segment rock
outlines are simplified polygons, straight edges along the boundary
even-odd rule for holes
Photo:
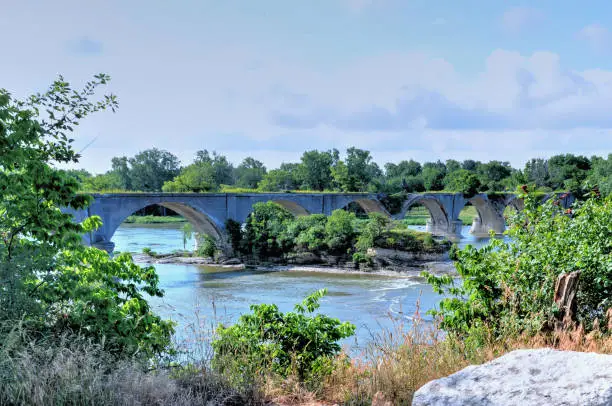
[[[293,264],[300,265],[304,265],[319,264],[322,262],[319,256],[311,252],[301,252],[295,254],[288,258],[287,257],[288,262]]]
[[[612,355],[563,351],[548,349],[517,350],[479,366],[470,366],[450,376],[429,382],[416,392],[413,399],[413,406],[472,405],[518,405],[522,406],[539,405],[571,405],[608,406],[612,405]]]
[[[231,259],[227,259],[221,262],[221,265],[238,265],[242,264],[242,261],[240,259],[236,258],[229,258]]]

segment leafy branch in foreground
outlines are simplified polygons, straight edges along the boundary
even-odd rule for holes
[[[107,75],[99,74],[81,90],[75,90],[61,77],[44,93],[37,94],[24,101],[14,100],[8,92],[0,90],[0,337],[18,321],[22,321],[29,331],[41,336],[53,334],[66,330],[76,331],[104,343],[107,351],[117,354],[122,353],[151,355],[168,349],[173,326],[153,313],[143,294],[162,296],[154,269],[137,267],[125,254],[112,259],[104,252],[81,245],[82,234],[102,225],[98,217],[92,217],[79,224],[74,223],[71,215],[63,212],[60,208],[84,209],[92,198],[78,193],[79,181],[65,171],[55,168],[56,164],[76,162],[80,156],[73,150],[71,134],[80,121],[93,113],[108,109],[115,111],[118,105],[115,95],[107,95],[98,101],[90,101],[97,88],[111,80]]]

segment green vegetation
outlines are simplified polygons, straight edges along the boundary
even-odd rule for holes
[[[185,223],[187,220],[180,216],[157,216],[149,215],[143,216],[134,215],[127,217],[124,223],[143,224],[151,224],[174,223]]]
[[[525,209],[511,218],[507,234],[512,238],[512,242],[492,239],[490,244],[480,249],[469,246],[458,252],[456,265],[463,282],[460,286],[455,286],[451,277],[429,277],[430,281],[438,291],[447,293],[451,296],[441,302],[439,311],[432,312],[442,318],[442,328],[465,337],[477,339],[487,332],[497,339],[506,337],[510,334],[532,334],[549,329],[553,329],[564,313],[553,300],[555,284],[559,275],[580,271],[578,289],[576,295],[575,321],[587,331],[594,329],[605,331],[611,327],[599,326],[599,321],[611,316],[612,300],[612,229],[609,225],[612,217],[612,197],[603,198],[593,192],[592,197],[570,209],[564,210],[557,201],[550,201],[542,206],[538,198],[525,194]]]
[[[412,207],[406,214],[406,215],[402,222],[407,225],[426,225],[427,220],[431,217],[427,209],[423,206],[418,205]],[[477,212],[475,207],[471,206],[467,206],[459,213],[459,219],[462,221],[463,225],[472,225],[474,218],[478,216]]]
[[[25,101],[16,101],[5,91],[0,91],[0,143],[5,146],[0,157],[0,237],[0,337],[4,337],[17,324],[21,324],[26,332],[40,336],[53,335],[63,331],[76,331],[100,343],[112,354],[140,354],[146,358],[168,350],[173,329],[172,323],[162,320],[152,312],[143,295],[160,296],[164,293],[158,288],[158,278],[153,267],[137,267],[126,253],[111,259],[105,252],[81,245],[81,234],[101,225],[99,217],[91,217],[79,224],[72,223],[72,215],[61,213],[60,207],[84,208],[89,202],[90,197],[76,194],[79,184],[74,177],[55,167],[57,163],[77,162],[78,156],[71,147],[70,131],[80,120],[94,112],[118,107],[112,94],[95,103],[88,101],[97,87],[108,82],[108,76],[98,75],[80,91],[74,90],[61,78],[45,93],[35,95]]]
[[[259,260],[266,260],[271,258],[288,259],[298,254],[307,253],[318,255],[332,255],[343,258],[347,261],[351,258],[357,262],[367,262],[367,249],[376,247],[415,252],[442,252],[448,248],[447,243],[433,240],[430,234],[409,230],[403,222],[393,221],[379,213],[370,213],[366,219],[358,219],[355,214],[345,210],[336,210],[329,216],[319,214],[296,217],[279,205],[273,202],[255,204],[243,230],[234,222],[230,220],[226,226],[230,235],[230,242],[235,251],[248,258]]]
[[[344,158],[337,149],[325,151],[311,150],[303,153],[299,162],[281,164],[279,168],[268,170],[261,161],[248,156],[236,167],[222,155],[204,150],[196,152],[194,162],[180,168],[177,158],[169,152],[152,149],[143,151],[133,157],[116,157],[112,159],[111,168],[107,173],[93,176],[84,170],[70,171],[82,184],[82,190],[88,192],[105,191],[223,192],[239,193],[298,191],[302,192],[369,192],[391,195],[429,191],[456,192],[471,196],[479,192],[491,192],[513,191],[522,184],[533,185],[542,192],[571,191],[579,195],[598,185],[604,196],[612,192],[612,154],[606,158],[594,156],[590,158],[570,154],[553,156],[549,159],[533,159],[527,162],[523,169],[512,168],[508,162],[493,161],[485,162],[466,160],[462,162],[452,160],[421,163],[411,160],[384,164],[383,169],[377,165],[369,151],[352,147],[347,149]]]
[[[321,314],[313,314],[320,306],[319,301],[326,293],[326,289],[321,289],[308,296],[299,304],[295,305],[293,312],[281,313],[276,305],[261,304],[251,306],[252,313],[242,315],[237,323],[229,327],[219,327],[218,338],[212,343],[214,350],[213,367],[235,385],[239,387],[263,383],[271,375],[285,379],[292,375],[302,382],[307,382],[310,386],[320,384],[322,378],[332,373],[334,359],[340,352],[341,348],[337,341],[354,335],[355,326]]]
[[[324,289],[309,296],[291,312],[281,313],[276,305],[256,304],[232,326],[222,326],[210,335],[214,353],[178,365],[172,338],[174,325],[155,314],[145,298],[163,296],[154,268],[137,266],[126,253],[111,258],[105,252],[81,245],[82,235],[102,225],[96,216],[77,224],[59,208],[84,209],[92,198],[77,192],[89,176],[81,171],[62,171],[57,166],[78,161],[70,136],[73,128],[89,114],[118,107],[113,94],[91,103],[98,87],[109,82],[107,75],[97,75],[79,92],[60,77],[47,92],[19,101],[0,89],[0,289],[0,404],[30,405],[65,404],[164,404],[175,405],[284,403],[317,399],[344,404],[409,404],[415,389],[430,380],[456,371],[470,363],[482,362],[511,349],[541,346],[612,353],[612,196],[602,196],[609,191],[609,159],[566,157],[529,163],[528,176],[540,187],[581,187],[591,182],[601,185],[573,208],[564,210],[554,199],[541,206],[537,193],[525,191],[525,210],[510,217],[510,244],[496,239],[482,249],[453,250],[462,283],[456,286],[452,277],[427,275],[430,283],[447,297],[441,301],[433,327],[422,325],[417,312],[410,330],[384,331],[375,337],[362,359],[351,359],[340,351],[339,341],[354,334],[354,325],[317,313]],[[309,252],[343,255],[367,263],[369,247],[436,252],[448,247],[425,233],[416,233],[376,212],[363,219],[346,210],[335,210],[330,217],[315,215],[296,218],[275,203],[258,203],[244,230],[235,221],[227,224],[231,244],[245,255],[262,258]],[[369,187],[379,174],[365,151],[352,150],[344,163],[334,151],[304,154],[302,165],[280,167],[307,182],[298,184],[312,189]],[[418,186],[421,173],[424,187],[436,189],[445,186],[443,171],[473,170],[490,191],[510,177],[521,176],[504,165],[449,162],[426,165],[406,161],[385,171],[405,174]],[[160,187],[159,179],[176,176],[176,161],[159,150],[114,162],[115,170],[109,177],[118,177],[120,187]],[[563,310],[552,300],[557,277],[580,271],[575,306]],[[239,187],[253,188],[265,171],[257,162],[244,160]],[[202,252],[213,253],[218,247],[203,240]],[[150,168],[158,168],[156,184],[147,178]],[[330,158],[335,170],[328,177],[324,164]],[[223,161],[213,154],[211,165]]]

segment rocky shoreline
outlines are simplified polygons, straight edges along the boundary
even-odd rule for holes
[[[294,271],[317,272],[375,274],[395,276],[401,275],[418,276],[423,270],[438,274],[456,274],[453,263],[449,260],[448,252],[432,253],[419,253],[377,248],[368,250],[369,263],[354,264],[347,256],[319,255],[307,252],[298,254],[285,258],[270,258],[266,261],[243,260],[238,258],[221,258],[217,259],[201,257],[188,256],[183,253],[179,254],[164,254],[160,255],[132,254],[135,262],[147,264],[174,264],[207,265],[230,270],[252,269],[256,268],[274,271]]]

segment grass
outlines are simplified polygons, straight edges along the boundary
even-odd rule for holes
[[[151,215],[141,216],[131,215],[123,222],[127,223],[140,224],[154,224],[177,223],[185,223],[186,219],[180,216],[155,216]]]
[[[426,225],[427,221],[430,217],[429,211],[424,206],[418,205],[412,207],[407,213],[403,221],[407,225]],[[475,207],[471,206],[467,206],[460,212],[459,219],[462,221],[463,225],[471,225],[474,218],[478,216],[477,212]]]
[[[46,405],[55,404],[78,405],[94,404],[104,406],[143,404],[150,405],[261,405],[265,404],[288,405],[325,405],[334,404],[357,405],[410,405],[415,392],[427,382],[456,372],[469,365],[483,363],[515,349],[551,347],[562,350],[593,352],[612,354],[612,336],[596,331],[586,334],[581,327],[530,336],[510,336],[495,340],[483,329],[482,344],[476,345],[445,334],[435,324],[423,321],[417,310],[409,326],[397,321],[393,328],[376,333],[361,354],[350,359],[344,352],[335,358],[331,374],[315,383],[304,384],[292,376],[283,380],[270,370],[259,370],[259,378],[254,385],[237,388],[228,384],[229,380],[209,368],[210,349],[194,350],[187,354],[190,362],[187,366],[164,367],[143,363],[137,359],[116,360],[97,345],[80,336],[66,334],[55,337],[31,339],[17,327],[0,341],[0,404],[23,405]],[[214,329],[193,326],[193,341],[209,343],[214,334]],[[612,331],[612,310],[608,318],[608,329]]]

